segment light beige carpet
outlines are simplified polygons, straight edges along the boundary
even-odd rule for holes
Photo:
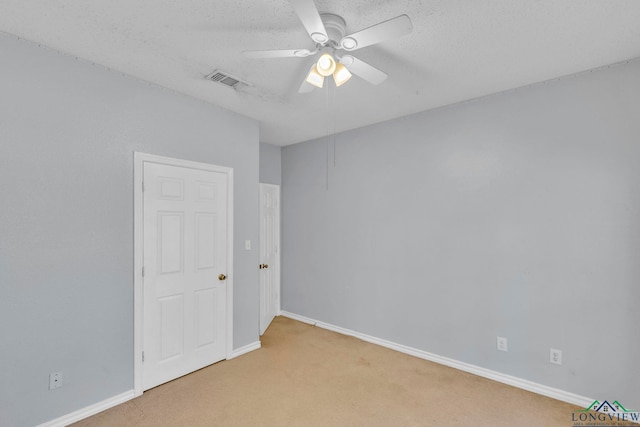
[[[262,338],[262,348],[232,360],[221,362],[148,391],[138,398],[79,422],[77,426],[401,426],[557,426],[572,427],[572,413],[577,407],[502,384],[286,318],[277,317]]]

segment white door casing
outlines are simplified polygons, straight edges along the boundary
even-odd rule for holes
[[[134,386],[136,394],[230,356],[232,347],[232,191],[232,169],[210,165],[136,153],[136,181],[140,180],[140,194],[136,193],[136,268],[136,281],[135,286],[135,373]],[[223,281],[218,278],[220,274],[226,275]]]
[[[268,184],[260,184],[260,300],[260,336],[264,333],[275,316],[279,314],[280,306],[280,214],[280,186]]]

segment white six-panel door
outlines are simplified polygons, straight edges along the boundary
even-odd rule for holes
[[[260,184],[260,296],[261,300],[260,307],[260,335],[262,335],[278,313],[280,284],[279,275],[280,213],[280,186],[265,184]]]
[[[145,162],[144,167],[143,203],[144,227],[144,256],[143,298],[144,302],[143,331],[144,336],[142,374],[143,390],[148,389],[226,358],[226,292],[225,279],[227,264],[227,177],[224,173]]]

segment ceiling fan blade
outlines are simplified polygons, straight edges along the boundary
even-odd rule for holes
[[[339,61],[352,73],[374,85],[380,85],[388,76],[387,74],[363,61],[360,60],[350,55],[345,55]]]
[[[314,42],[322,44],[326,43],[329,39],[326,30],[313,0],[289,0],[296,13],[303,24],[309,35]]]
[[[340,44],[341,48],[348,51],[352,51],[358,49],[387,40],[400,37],[412,32],[413,26],[410,18],[406,15],[402,15],[372,26],[352,34],[346,36],[341,39]]]
[[[245,57],[259,59],[279,58],[298,57],[306,57],[311,55],[315,53],[306,49],[291,49],[289,50],[271,50],[249,51],[244,51],[243,54]]]

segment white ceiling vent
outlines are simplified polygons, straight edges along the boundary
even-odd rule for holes
[[[230,75],[230,74],[220,70],[215,70],[204,78],[220,84],[236,89],[243,85],[249,86],[253,86],[252,84],[241,79],[235,76]]]

